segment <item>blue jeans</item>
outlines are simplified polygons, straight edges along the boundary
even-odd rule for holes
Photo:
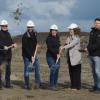
[[[23,57],[24,63],[24,73],[25,85],[29,85],[29,67],[30,63],[31,63],[27,57]],[[33,65],[35,72],[35,82],[39,84],[40,84],[41,80],[40,79],[40,66],[38,58],[36,56],[35,61]]]
[[[94,81],[94,87],[97,87],[95,88],[100,89],[100,57],[96,56],[94,57],[90,56],[90,64],[92,68],[93,77]]]
[[[46,56],[47,62],[49,66],[50,70],[50,86],[52,87],[56,87],[57,85],[58,77],[60,65],[60,63],[59,61],[57,65],[55,65],[56,61],[52,56]],[[56,68],[51,69],[53,68],[51,68],[52,66]],[[54,65],[55,66],[53,66],[53,65]],[[58,67],[56,67],[56,66],[57,66]]]

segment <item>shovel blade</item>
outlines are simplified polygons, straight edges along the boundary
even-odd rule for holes
[[[34,72],[34,68],[32,64],[30,62],[29,68],[29,72]]]
[[[55,64],[51,66],[51,70],[55,70],[54,71],[58,69],[60,67],[59,64]]]

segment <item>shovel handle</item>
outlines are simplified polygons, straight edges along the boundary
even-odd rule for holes
[[[59,56],[56,61],[56,65],[57,64],[60,58],[60,56]],[[59,55],[60,55],[62,51],[60,48]]]
[[[14,46],[10,45],[12,46],[8,46],[8,49],[12,48]],[[0,49],[1,50],[6,50],[4,49]]]
[[[57,64],[60,58],[60,56],[59,56],[56,61],[56,65]]]
[[[8,49],[12,48],[14,46],[12,45],[7,47],[9,48]]]
[[[36,45],[35,53],[34,54],[34,59],[36,57],[38,45]]]

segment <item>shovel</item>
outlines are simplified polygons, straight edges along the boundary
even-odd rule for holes
[[[30,63],[29,66],[29,72],[33,72],[34,70],[33,63]],[[35,58],[36,57],[38,45],[37,45],[35,50],[34,57]]]
[[[60,58],[60,56],[56,59],[56,63],[52,65],[50,69],[54,71],[54,72],[60,67],[58,63]],[[61,51],[60,49],[59,56],[61,52]]]

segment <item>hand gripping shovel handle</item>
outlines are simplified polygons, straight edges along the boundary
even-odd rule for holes
[[[60,58],[60,56],[59,56],[56,61],[56,65],[57,64]],[[60,55],[62,50],[60,50],[59,55]]]
[[[12,45],[7,47],[9,48],[8,49],[12,48],[14,46]]]

